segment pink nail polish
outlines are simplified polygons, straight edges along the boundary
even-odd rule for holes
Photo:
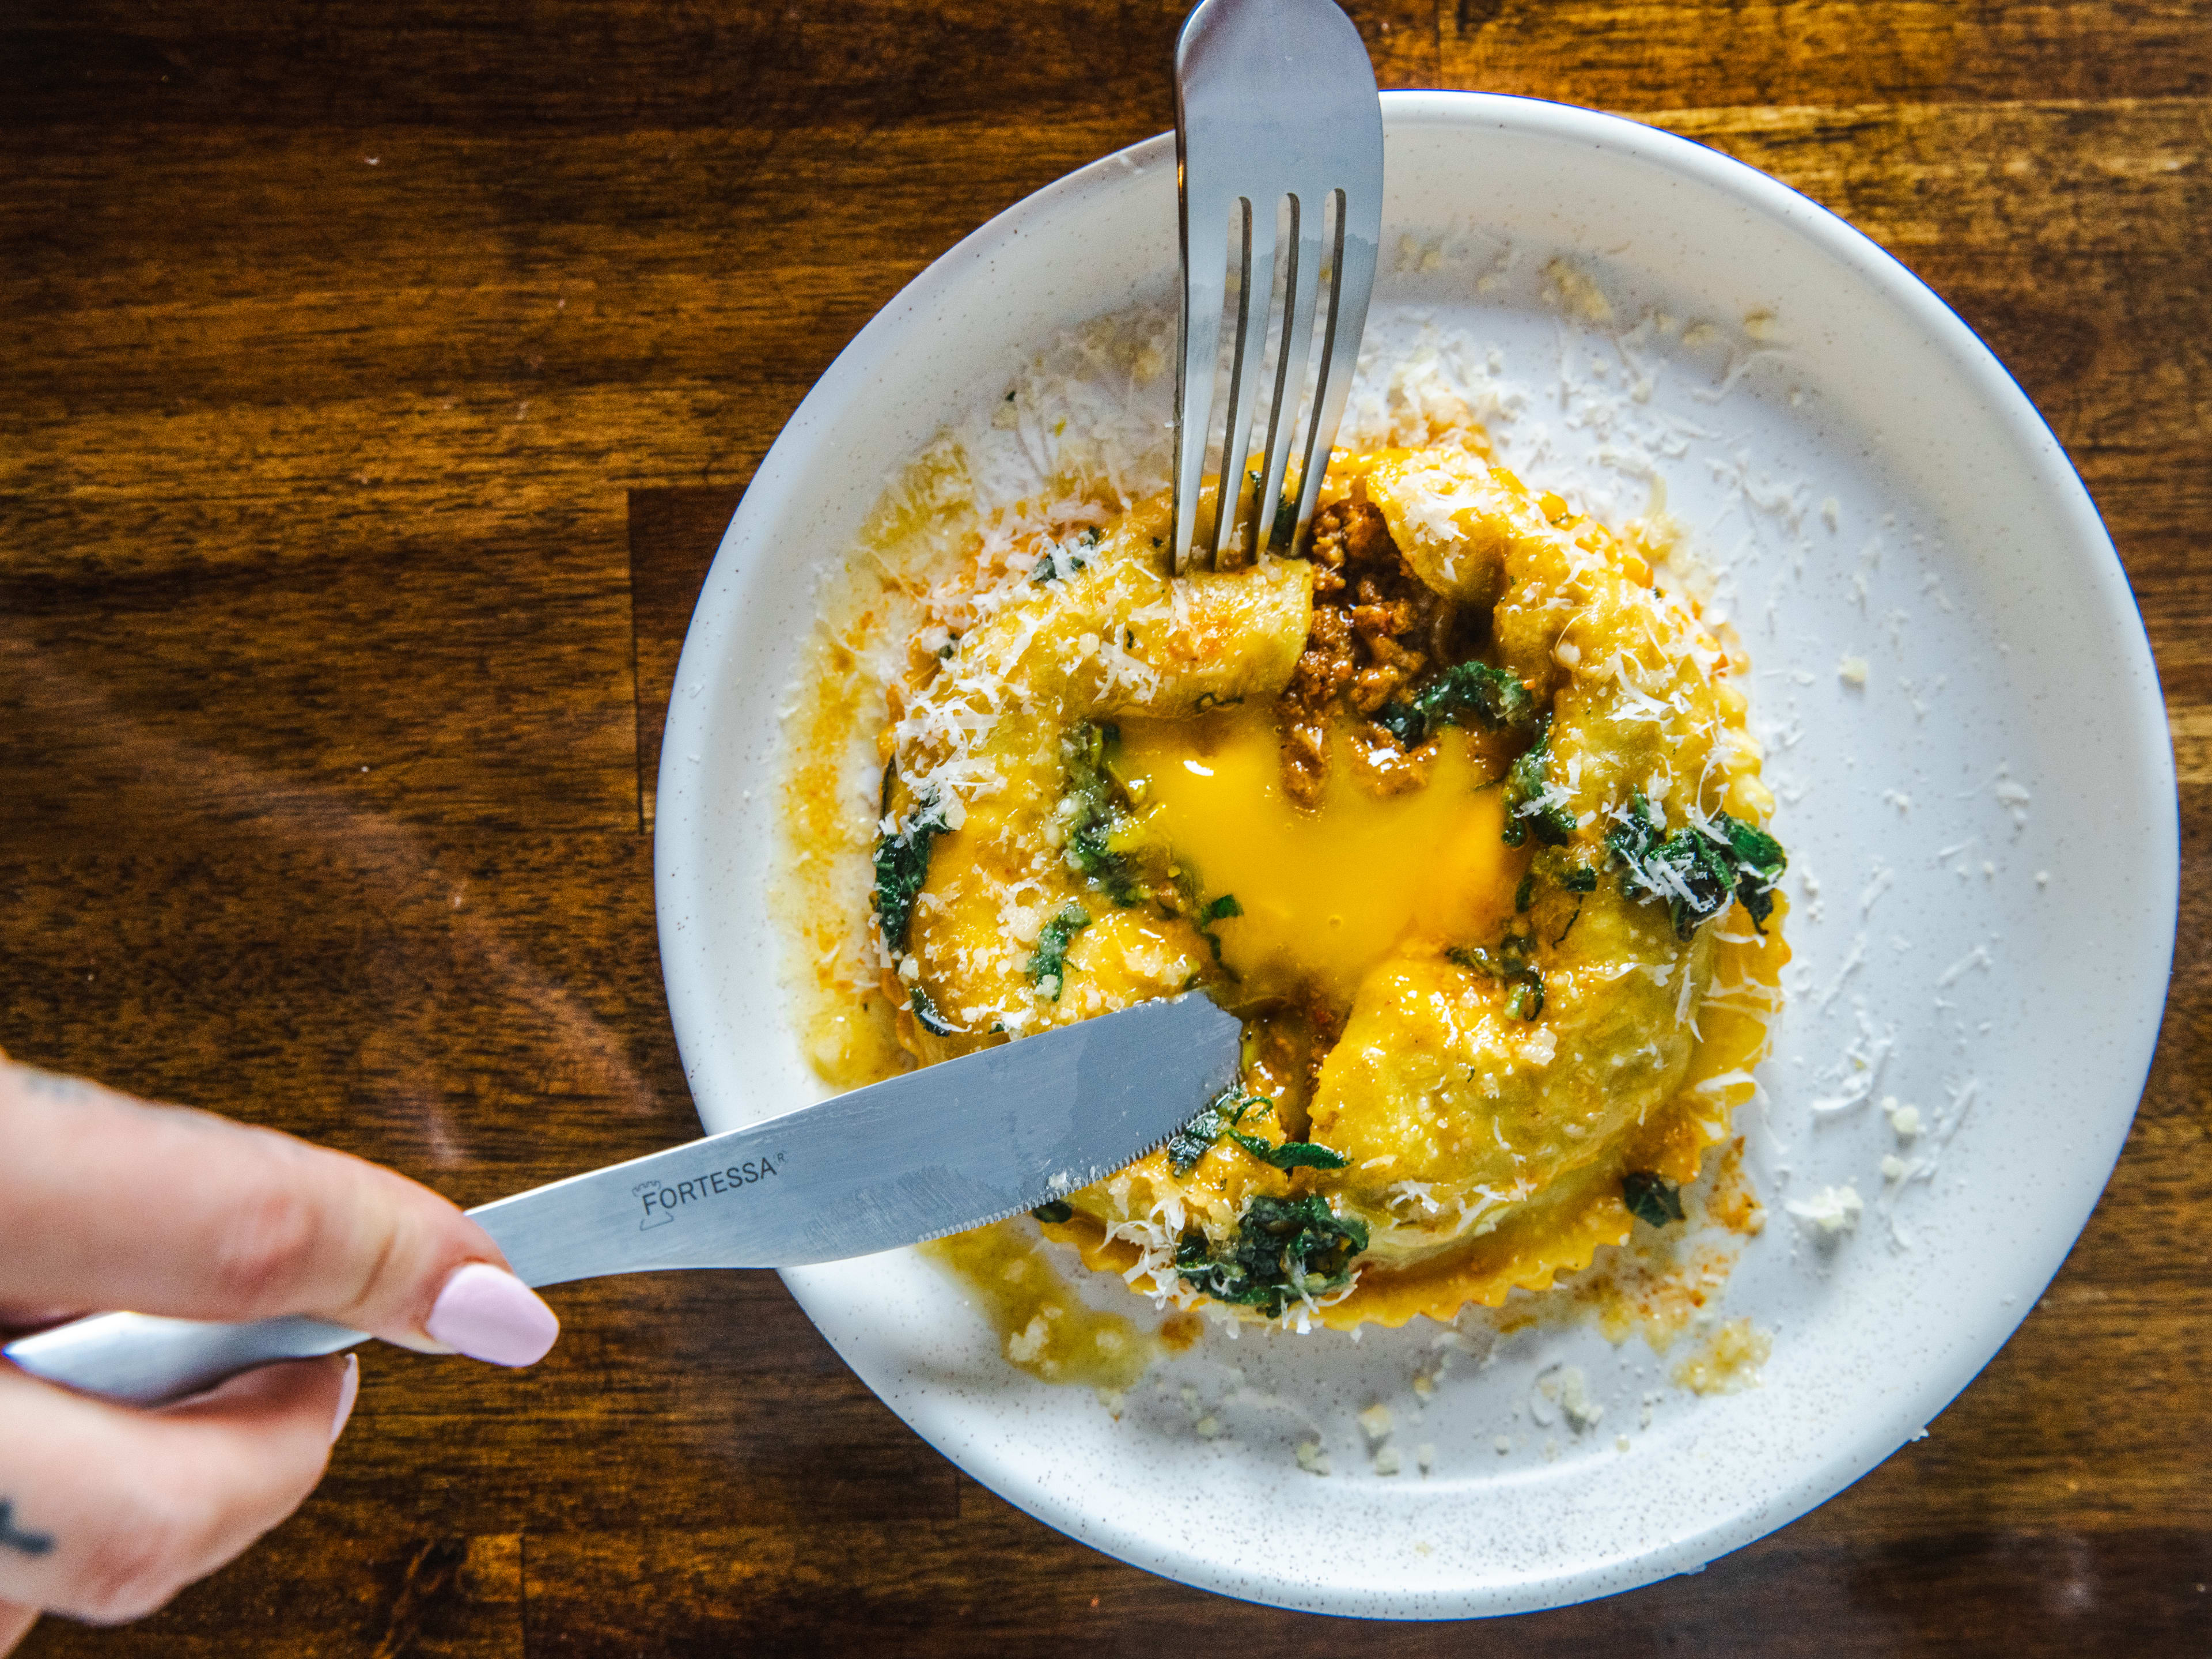
[[[532,1364],[550,1350],[559,1333],[558,1320],[549,1307],[514,1276],[485,1263],[465,1264],[449,1275],[424,1326],[430,1337],[471,1358],[513,1368]]]
[[[330,1431],[330,1441],[334,1443],[346,1426],[356,1401],[359,1385],[359,1368],[356,1355],[347,1354],[338,1397]]]

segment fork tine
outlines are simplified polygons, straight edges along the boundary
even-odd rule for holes
[[[1321,365],[1314,394],[1313,415],[1301,464],[1301,479],[1294,535],[1303,538],[1310,522],[1350,390],[1374,282],[1380,234],[1382,182],[1378,167],[1376,178],[1334,191],[1332,276]]]
[[[1252,530],[1248,540],[1255,559],[1267,551],[1277,515],[1276,510],[1297,426],[1297,409],[1307,381],[1322,251],[1323,217],[1321,202],[1307,203],[1294,194],[1291,197],[1290,276],[1285,284],[1285,325],[1266,439],[1263,472],[1252,509]],[[1279,550],[1287,556],[1295,544],[1295,534],[1291,543]]]
[[[1184,292],[1181,315],[1176,428],[1176,466],[1171,550],[1173,572],[1179,576],[1188,571],[1213,407],[1222,310],[1226,298],[1226,252],[1221,244],[1230,202],[1224,197],[1185,189],[1180,214]]]
[[[1255,204],[1244,198],[1242,270],[1244,278],[1238,303],[1217,498],[1217,512],[1207,564],[1217,569],[1240,502],[1261,368],[1271,318],[1273,283],[1276,260],[1275,223],[1279,203]]]

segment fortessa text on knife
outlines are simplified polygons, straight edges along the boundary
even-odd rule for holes
[[[631,1190],[641,1201],[641,1231],[674,1220],[676,1208],[696,1200],[730,1192],[780,1173],[773,1161],[764,1156],[700,1176],[672,1182],[653,1180],[641,1182]]]

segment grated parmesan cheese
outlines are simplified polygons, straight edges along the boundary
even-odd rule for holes
[[[1855,1228],[1863,1209],[1863,1202],[1854,1186],[1845,1185],[1823,1188],[1809,1200],[1788,1200],[1784,1207],[1792,1214],[1814,1226],[1822,1235],[1833,1237]]]

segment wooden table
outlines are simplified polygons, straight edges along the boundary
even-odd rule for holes
[[[26,1058],[281,1126],[388,1162],[471,1203],[693,1132],[655,960],[649,836],[659,710],[703,562],[756,463],[808,386],[876,307],[976,223],[1071,167],[1169,125],[1175,0],[854,0],[836,9],[752,0],[346,0],[276,6],[13,0],[0,26],[0,1042]],[[2212,10],[2179,0],[2063,0],[2022,5],[1692,0],[1378,0],[1354,7],[1384,83],[1516,91],[1613,108],[1720,148],[1805,190],[1893,250],[1982,332],[2055,425],[2111,524],[2158,651],[2180,757],[2186,860],[2177,976],[2150,1088],[2104,1203],[2039,1309],[1930,1434],[1819,1511],[1697,1576],[1579,1608],[1479,1626],[1369,1626],[1250,1608],[1147,1577],[1036,1525],[951,1468],[850,1377],[768,1273],[666,1276],[559,1292],[568,1334],[546,1364],[514,1376],[377,1348],[328,1480],[301,1514],[239,1564],[125,1632],[42,1626],[28,1654],[585,1655],[757,1652],[1477,1654],[2185,1654],[2212,1649],[2212,1152],[2203,1099],[2212,1063],[2205,842],[2212,833]]]

